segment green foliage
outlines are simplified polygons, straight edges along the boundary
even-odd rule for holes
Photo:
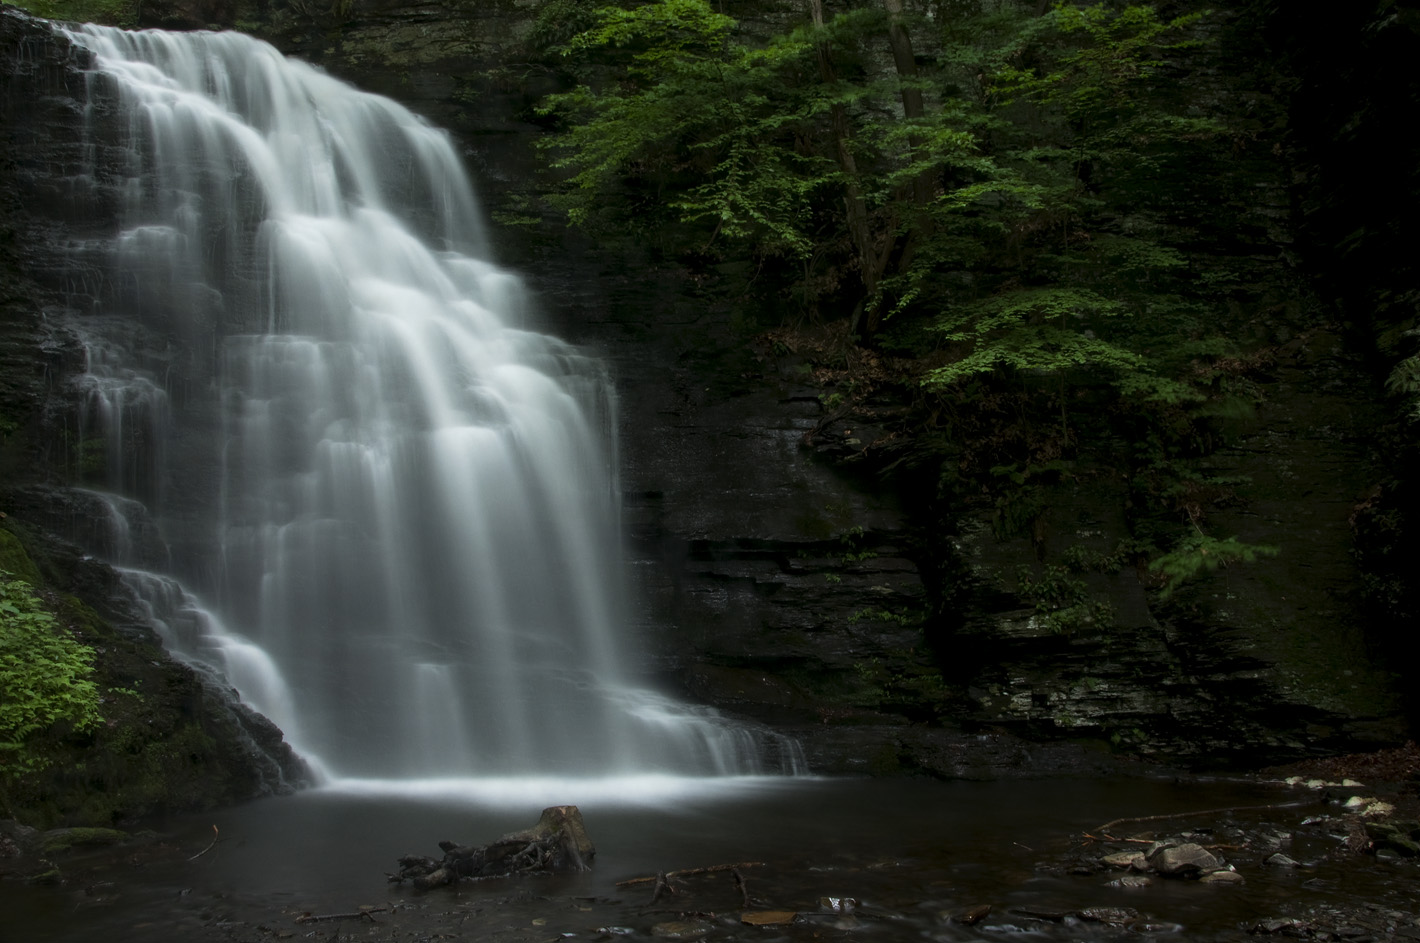
[[[921,626],[925,615],[919,611],[896,611],[885,609],[864,608],[856,611],[849,616],[847,621],[851,624],[867,621],[884,622],[902,627]]]
[[[588,0],[547,0],[539,8],[525,41],[528,47],[539,53],[563,56],[569,51],[566,43],[595,25],[594,4]]]
[[[134,0],[22,0],[14,4],[40,17],[69,22],[89,22],[120,26],[136,25],[138,5]]]
[[[1113,608],[1107,601],[1096,599],[1091,595],[1085,582],[1072,567],[1049,564],[1042,568],[1039,575],[1028,565],[1019,566],[1017,574],[1017,591],[1021,598],[1033,606],[1038,617],[1052,633],[1069,633],[1087,627],[1107,627],[1113,620]]]
[[[878,5],[842,12],[817,28],[805,20],[755,35],[702,0],[652,0],[597,8],[585,28],[559,46],[579,85],[542,105],[562,130],[549,148],[567,177],[561,203],[580,226],[645,225],[664,249],[701,259],[732,243],[735,260],[754,254],[761,285],[797,279],[795,298],[809,314],[856,311],[855,326],[871,341],[870,310],[887,318],[893,342],[919,359],[916,396],[932,428],[914,430],[923,450],[941,449],[944,486],[985,495],[1001,538],[1028,533],[1041,548],[1055,481],[1076,462],[1107,466],[1129,484],[1135,542],[1109,557],[1110,567],[1158,554],[1154,572],[1170,587],[1198,572],[1268,553],[1271,549],[1194,536],[1210,505],[1232,500],[1239,485],[1196,470],[1196,462],[1253,422],[1266,357],[1235,340],[1236,311],[1256,304],[1254,262],[1203,236],[1217,205],[1212,168],[1242,147],[1210,101],[1179,83],[1216,31],[1208,11],[1177,16],[1128,0],[1043,5],[1023,0],[965,0],[941,18],[899,21],[928,40],[916,46],[916,75],[885,74],[889,17]],[[1021,593],[1060,631],[1111,618],[1084,590],[1082,560],[1021,575]],[[1390,389],[1420,398],[1420,368],[1409,360],[1397,368]],[[851,412],[861,393],[842,385],[821,396],[826,407]],[[908,107],[905,91],[922,97],[920,115]]]
[[[657,0],[630,9],[603,7],[591,14],[595,25],[571,39],[564,49],[568,56],[609,58],[625,70],[625,80],[598,87],[588,83],[545,100],[539,112],[562,119],[567,131],[545,145],[554,153],[553,166],[572,172],[560,202],[574,224],[594,227],[626,179],[677,180],[670,197],[649,202],[646,211],[712,227],[709,237],[751,242],[763,250],[803,258],[813,246],[806,231],[812,195],[832,179],[833,165],[821,157],[794,150],[793,137],[827,104],[785,82],[787,76],[807,63],[813,47],[801,33],[780,37],[764,49],[732,41],[735,21],[712,10],[703,0]]]
[[[1220,539],[1197,533],[1178,542],[1171,551],[1153,560],[1149,565],[1149,570],[1164,579],[1161,595],[1167,599],[1181,583],[1205,573],[1240,563],[1250,563],[1261,557],[1273,557],[1279,553],[1279,549],[1271,546],[1243,544],[1233,537]]]
[[[1420,354],[1402,360],[1393,368],[1387,380],[1386,388],[1392,395],[1407,398],[1411,405],[1410,416],[1413,420],[1420,421]]]
[[[892,651],[890,664],[877,657],[863,659],[855,663],[856,674],[863,687],[856,698],[865,706],[915,715],[926,721],[936,721],[947,715],[958,695],[947,683],[938,668],[930,664],[916,650]]]
[[[1087,289],[1044,288],[1021,290],[988,298],[940,317],[934,327],[949,340],[970,342],[972,351],[957,362],[929,371],[923,382],[929,386],[944,386],[978,373],[989,373],[1003,368],[1040,373],[1056,373],[1065,369],[1088,366],[1126,373],[1146,370],[1144,358],[1099,338],[1086,325],[1120,313],[1120,306]]]
[[[48,763],[45,755],[30,748],[35,737],[53,730],[86,731],[101,723],[98,688],[91,679],[93,650],[70,637],[26,583],[0,572],[0,774],[36,771]]]

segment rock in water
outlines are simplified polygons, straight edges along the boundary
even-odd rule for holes
[[[1149,857],[1149,863],[1161,876],[1182,877],[1220,869],[1224,865],[1218,858],[1197,843],[1186,843],[1180,845],[1159,849]]]

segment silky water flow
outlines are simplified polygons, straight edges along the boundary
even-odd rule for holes
[[[172,650],[219,673],[330,780],[425,782],[442,777],[726,776],[802,770],[793,743],[628,682],[613,391],[601,363],[526,324],[527,299],[518,278],[488,262],[475,194],[448,136],[390,100],[361,92],[242,34],[138,32],[83,26],[68,35],[92,53],[86,167],[74,189],[110,193],[123,223],[117,236],[75,240],[76,271],[92,272],[73,326],[87,350],[83,458],[101,465],[106,490],[91,496],[103,521],[101,543]]]

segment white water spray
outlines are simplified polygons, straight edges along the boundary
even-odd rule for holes
[[[140,32],[83,26],[71,38],[96,54],[93,79],[121,102],[117,116],[90,108],[90,146],[99,154],[108,128],[118,127],[119,170],[96,159],[92,177],[122,195],[123,230],[111,244],[76,246],[75,255],[111,274],[87,331],[99,371],[87,379],[114,489],[143,502],[172,543],[173,570],[207,605],[167,578],[130,572],[129,581],[192,617],[188,629],[163,632],[173,650],[222,668],[228,681],[336,777],[413,778],[482,776],[735,775],[796,767],[794,745],[638,688],[628,680],[621,637],[624,616],[612,389],[599,362],[526,325],[524,292],[517,278],[486,261],[473,191],[447,136],[389,100],[362,93],[241,34]],[[138,321],[147,356],[128,356],[107,315]],[[211,382],[170,381],[158,367]],[[157,357],[155,336],[181,351]]]

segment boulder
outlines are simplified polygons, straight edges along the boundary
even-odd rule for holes
[[[1186,843],[1178,845],[1160,848],[1151,853],[1148,858],[1149,865],[1161,875],[1172,877],[1186,877],[1205,872],[1215,871],[1223,867],[1223,862],[1200,845],[1193,843]]]
[[[1146,858],[1140,853],[1136,851],[1127,851],[1104,856],[1099,859],[1101,863],[1109,867],[1121,869],[1131,869],[1137,871],[1145,871],[1149,867]]]

